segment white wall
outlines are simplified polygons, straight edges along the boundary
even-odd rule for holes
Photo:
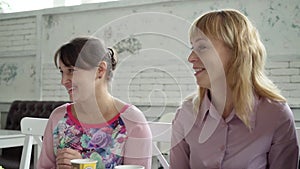
[[[38,80],[36,74],[37,67],[36,66],[36,42],[36,20],[35,16],[21,17],[14,18],[8,19],[2,19],[2,13],[0,16],[0,65],[0,100],[3,102],[8,102],[16,98],[20,98],[20,96],[25,99],[36,98],[37,96],[38,87],[35,82]]]
[[[9,14],[0,14],[0,101],[7,102],[17,99],[67,100],[68,98],[64,88],[60,86],[60,76],[53,63],[53,55],[58,47],[74,37],[81,35],[93,35],[102,38],[108,46],[116,45],[120,53],[120,62],[115,73],[115,78],[112,84],[112,94],[124,100],[139,105],[149,105],[161,107],[167,105],[176,107],[183,98],[196,89],[195,81],[192,74],[191,67],[186,59],[189,53],[188,30],[190,23],[205,11],[213,9],[226,8],[234,8],[242,11],[254,22],[261,34],[261,38],[267,49],[269,56],[267,64],[267,72],[270,77],[282,90],[284,96],[288,98],[289,104],[294,107],[300,107],[300,47],[300,0],[294,0],[271,0],[265,1],[255,0],[251,1],[233,0],[220,1],[198,0],[147,0],[141,1],[137,0],[121,1],[42,10],[38,11]],[[11,70],[16,73],[11,77],[9,83],[5,78],[11,68],[1,69],[5,65],[14,65],[18,67]],[[163,111],[159,108],[158,112]],[[125,41],[129,39],[134,41]]]

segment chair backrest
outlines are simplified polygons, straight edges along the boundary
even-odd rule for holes
[[[16,100],[12,102],[8,113],[7,116],[6,122],[5,129],[16,130],[20,130],[20,123],[22,118],[25,117],[47,118],[48,118],[54,109],[68,102],[64,101],[45,101],[25,100]]]
[[[297,137],[298,145],[300,145],[300,127],[296,127],[296,133]],[[300,148],[299,150],[299,155],[300,153]]]
[[[164,168],[165,169],[169,169],[169,164],[158,147],[157,148],[157,143],[159,142],[170,143],[171,141],[172,124],[171,123],[161,122],[148,122],[150,129],[152,133],[153,149],[153,155],[157,157],[159,161]]]
[[[175,117],[176,113],[170,112],[168,113],[166,113],[162,115],[159,119],[159,122],[164,122],[171,123]]]
[[[39,156],[42,144],[42,137],[44,133],[48,121],[49,120],[45,118],[41,118],[23,117],[21,121],[21,131],[24,135],[25,133],[25,138],[23,147],[21,160],[20,165],[20,169],[29,169],[32,150],[32,146],[37,143],[37,147],[35,155],[34,164],[35,165]]]
[[[160,150],[164,155],[168,157],[170,148],[171,146],[170,142],[164,143],[166,142],[159,142],[157,145]],[[167,113],[166,113],[162,115],[158,121],[161,122],[172,123],[172,122],[175,117],[175,113],[171,112]]]

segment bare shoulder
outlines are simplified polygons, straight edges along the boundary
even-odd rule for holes
[[[124,109],[125,106],[129,104],[117,98],[114,98],[114,105],[117,110],[120,111],[123,109]]]
[[[54,109],[51,114],[49,118],[50,119],[55,119],[60,118],[65,115],[65,114],[67,111],[67,106],[71,103],[67,103],[65,104],[64,104]]]

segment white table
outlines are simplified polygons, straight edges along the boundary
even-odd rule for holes
[[[23,146],[25,137],[25,135],[20,132],[22,131],[12,130],[8,130],[0,129],[0,149],[2,148],[15,147],[19,146]]]
[[[6,148],[13,147],[22,146],[24,145],[25,135],[20,132],[22,131],[14,130],[10,130],[0,129],[0,149],[2,148]],[[34,142],[34,149],[35,153],[34,158],[34,164],[36,164],[38,158],[37,156],[38,148],[36,144],[36,142]],[[36,168],[36,167],[37,166],[33,167]]]

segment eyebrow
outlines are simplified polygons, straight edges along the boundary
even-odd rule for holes
[[[202,41],[207,41],[207,38],[199,37],[201,38],[197,38],[195,42]]]
[[[198,38],[195,40],[195,44],[196,43],[200,41],[207,41],[207,39],[202,37]],[[191,43],[190,41],[191,45],[193,45],[192,41]]]

